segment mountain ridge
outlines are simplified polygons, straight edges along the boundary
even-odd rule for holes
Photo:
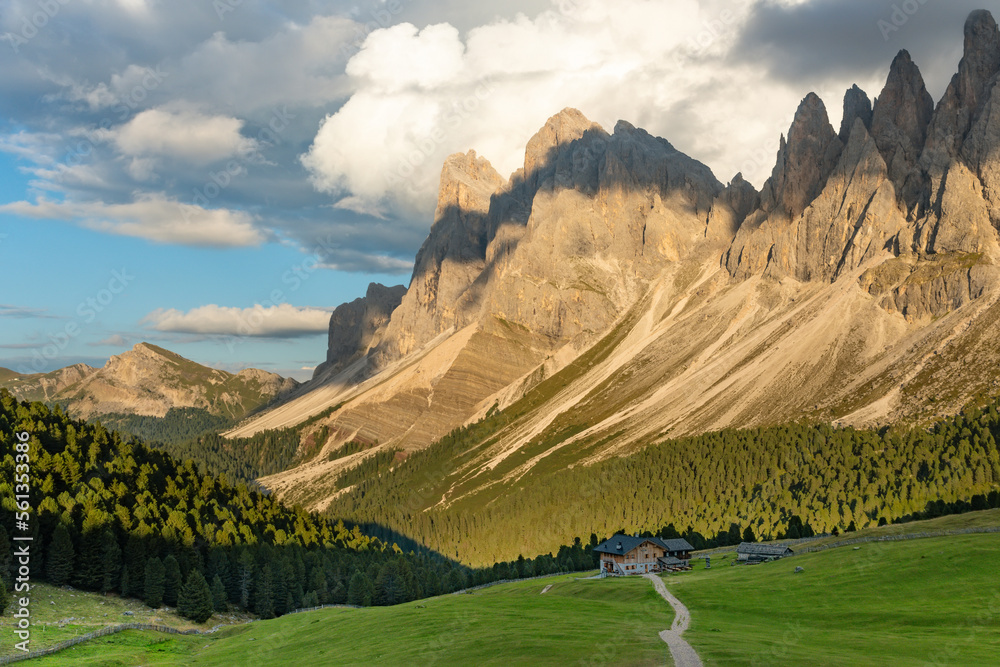
[[[76,417],[88,419],[111,414],[123,414],[163,418],[173,408],[198,408],[216,416],[238,419],[280,397],[286,396],[298,387],[297,381],[256,369],[246,369],[235,374],[202,366],[166,349],[147,343],[138,343],[131,350],[112,356],[102,369],[79,364],[44,374],[21,376],[15,374],[0,379],[0,386],[5,386],[18,400],[39,400],[59,403]]]
[[[989,12],[975,12],[965,24],[965,53],[949,89],[935,107],[907,51],[897,54],[875,104],[856,85],[844,94],[845,121],[836,132],[818,95],[806,95],[779,146],[772,175],[758,192],[738,174],[725,186],[702,164],[622,120],[610,134],[573,109],[559,112],[527,143],[525,166],[486,196],[498,181],[494,169],[473,153],[451,157],[442,171],[441,199],[429,237],[419,255],[410,286],[369,351],[296,398],[232,432],[234,436],[295,423],[333,404],[345,405],[322,424],[329,428],[328,452],[351,438],[413,452],[494,410],[514,410],[520,416],[491,437],[489,451],[469,467],[469,474],[518,460],[510,480],[555,453],[577,452],[581,464],[641,448],[663,437],[806,418],[862,426],[955,413],[976,396],[995,394],[1000,357],[991,341],[1000,317],[1000,194],[1000,110],[1000,31]],[[330,480],[355,461],[326,461],[322,456],[263,482],[291,499],[308,495],[320,507]]]

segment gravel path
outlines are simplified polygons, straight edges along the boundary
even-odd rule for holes
[[[550,585],[545,586],[543,590],[542,589],[541,594],[543,594],[549,591],[552,587],[551,583]]]
[[[685,605],[669,592],[661,578],[653,574],[643,575],[652,582],[656,590],[672,607],[675,611],[675,618],[670,629],[660,632],[659,636],[667,643],[676,667],[703,667],[703,663],[691,645],[682,638],[683,633],[687,630],[690,622],[690,614]]]

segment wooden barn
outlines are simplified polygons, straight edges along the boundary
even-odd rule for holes
[[[737,549],[738,561],[751,564],[753,563],[768,562],[790,556],[794,553],[791,548],[781,545],[775,545],[751,543],[741,543]]]
[[[602,575],[622,575],[643,574],[649,572],[676,571],[690,569],[690,559],[693,548],[685,539],[664,539],[652,537],[648,538],[618,534],[594,548],[600,555]]]

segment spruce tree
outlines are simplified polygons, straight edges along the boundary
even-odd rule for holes
[[[272,567],[268,563],[261,571],[254,587],[254,612],[261,618],[267,619],[274,617],[273,593],[274,586],[273,581],[274,579]]]
[[[130,534],[124,550],[124,568],[121,591],[123,596],[128,596],[140,599],[144,597],[144,586],[146,559],[145,549],[142,539],[134,534]]]
[[[211,587],[213,606],[214,610],[218,612],[224,612],[228,609],[226,589],[220,576],[216,574],[213,579]]]
[[[178,596],[177,611],[182,616],[198,623],[203,623],[211,617],[213,612],[213,597],[211,588],[200,571],[195,568],[189,575]]]
[[[349,583],[346,602],[348,605],[361,606],[365,606],[369,603],[366,599],[368,590],[370,583],[366,575],[358,569],[351,578]]]
[[[167,606],[176,607],[178,604],[178,599],[182,583],[182,579],[180,565],[177,559],[171,554],[166,557],[163,562],[165,570],[163,601]]]
[[[74,580],[77,586],[85,590],[100,590],[103,582],[104,566],[102,547],[103,530],[96,528],[92,528],[85,531],[82,536],[79,556],[75,567]]]
[[[147,605],[152,608],[159,608],[163,601],[165,573],[165,568],[162,561],[157,557],[152,557],[147,562],[144,574],[144,600]]]
[[[72,541],[66,527],[60,523],[55,529],[49,551],[46,572],[50,584],[57,586],[62,586],[68,582],[73,572],[75,553]]]
[[[122,553],[115,535],[111,530],[105,530],[102,537],[102,545],[103,573],[101,589],[101,593],[107,593],[112,591],[119,586],[122,575]]]

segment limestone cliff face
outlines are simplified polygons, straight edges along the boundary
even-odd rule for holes
[[[393,312],[385,332],[373,355],[373,361],[380,366],[406,355],[425,344],[445,330],[462,326],[468,314],[456,306],[485,266],[489,231],[488,218],[491,196],[506,182],[486,160],[470,152],[449,157],[442,170],[435,220],[429,235],[417,255],[410,285],[398,308]]]
[[[379,343],[393,311],[399,306],[406,292],[406,287],[402,286],[387,287],[377,283],[370,283],[365,296],[337,307],[331,316],[328,338],[327,360],[314,371],[314,380],[320,380],[336,373],[349,363],[365,355]]]
[[[845,116],[838,138],[834,139],[820,101],[810,94],[800,106],[786,142],[782,141],[775,170],[762,190],[760,206],[748,215],[723,261],[733,278],[744,280],[756,275],[802,281],[835,281],[871,264],[861,283],[890,312],[918,319],[939,317],[985,294],[1000,278],[997,268],[1000,252],[996,227],[1000,219],[1000,112],[1000,87],[1000,34],[989,12],[974,12],[965,25],[965,53],[958,72],[936,109],[918,69],[906,51],[901,51],[891,65],[887,80],[869,115],[867,96],[855,86],[844,99]],[[880,268],[874,265],[895,258],[900,260]],[[826,168],[835,156],[835,168]]]

